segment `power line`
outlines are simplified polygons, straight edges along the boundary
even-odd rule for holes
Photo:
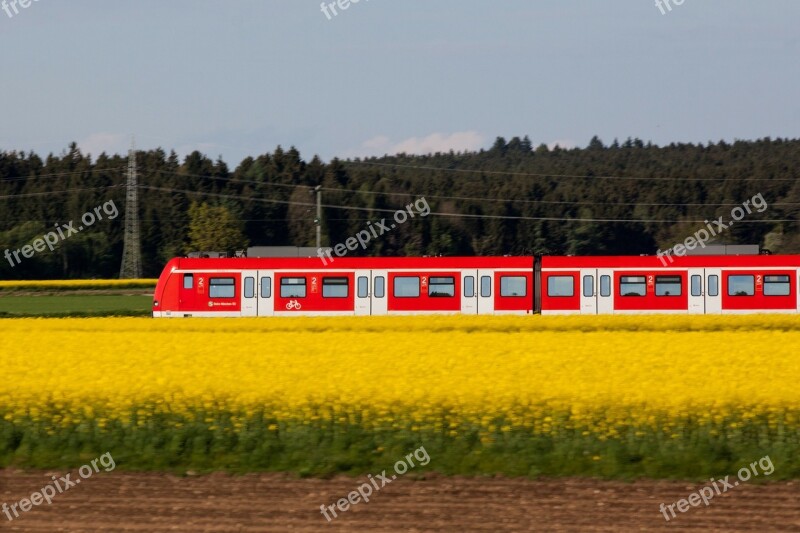
[[[179,177],[192,177],[216,180],[221,180],[227,183],[235,183],[252,184],[264,186],[291,188],[305,188],[311,190],[315,187],[306,185],[294,184],[275,183],[263,181],[251,180],[236,178],[231,178],[220,176],[208,176],[160,170],[155,172],[172,175]]]
[[[576,205],[597,205],[597,202],[585,201],[578,201],[528,200],[513,198],[508,199],[498,198],[484,198],[422,194],[417,194],[402,192],[365,191],[356,189],[322,187],[321,190],[335,192],[347,192],[366,195],[410,196],[454,200],[485,202],[507,202],[531,204]],[[279,187],[315,189],[311,186],[296,184],[285,184],[216,176],[207,176],[158,170],[157,172],[183,177],[195,177],[204,179],[223,180],[227,183],[243,183]],[[615,205],[659,207],[708,206],[704,203],[643,203],[629,202],[625,203],[615,202]],[[741,205],[740,203],[729,203],[713,204],[719,207],[731,207]],[[795,203],[778,202],[769,205],[800,205],[800,202]],[[648,179],[646,178],[629,178],[633,179]],[[473,173],[482,171],[469,171]]]
[[[356,189],[323,187],[320,190],[335,192],[346,192],[367,195],[408,196],[455,200],[483,202],[495,202],[504,203],[508,202],[529,204],[566,205],[597,205],[597,202],[579,201],[528,200],[513,198],[508,199],[498,198],[484,198],[422,194],[417,194],[402,192],[365,191]],[[216,176],[207,176],[158,170],[157,172],[183,177],[195,177],[205,179],[222,180],[228,183],[240,183],[291,188],[304,188],[310,191],[315,187],[298,184],[285,184]],[[631,202],[625,203],[615,202],[615,205],[659,207],[708,206],[704,203],[641,203]],[[720,207],[731,207],[741,205],[741,201],[736,203],[713,204]],[[769,205],[800,205],[800,203],[774,203]]]
[[[597,205],[597,202],[577,201],[526,200],[513,198],[506,199],[500,198],[486,198],[451,196],[423,194],[416,194],[409,192],[387,192],[365,191],[350,189],[323,187],[321,190],[335,192],[351,192],[355,194],[416,197],[484,202],[565,205]],[[124,187],[122,184],[97,187],[73,189],[32,193],[22,193],[10,195],[0,195],[0,200],[59,194],[67,194],[75,192],[81,192],[119,188]],[[613,204],[624,206],[672,207],[693,206],[731,207],[743,205],[740,203],[723,203],[717,204],[695,203],[650,203],[624,202]],[[773,202],[769,206],[799,206],[800,202]],[[313,187],[302,185],[268,184],[268,185],[305,188],[311,190]],[[240,198],[250,199],[252,198],[241,196]]]
[[[407,196],[478,202],[535,204],[550,205],[597,205],[597,202],[585,201],[555,200],[529,200],[517,198],[485,198],[407,193],[401,192],[364,191],[355,189],[322,187],[322,190],[344,193],[352,193],[362,195]],[[218,180],[228,183],[252,184],[260,186],[289,188],[293,189],[300,188],[312,190],[312,186],[297,184],[287,184],[220,176],[210,176],[177,172],[157,169],[153,172],[179,177]],[[651,178],[637,177],[568,175],[546,174],[507,173],[511,175],[519,175],[597,179],[637,179],[672,180],[672,178]],[[705,206],[710,205],[705,203],[668,203],[646,202],[615,202],[615,205],[630,206],[663,207]],[[499,171],[487,171],[463,169],[445,169],[437,167],[421,167],[373,163],[358,163],[390,166],[476,173],[504,173]],[[29,178],[21,177],[4,178],[0,182],[5,181],[60,177],[86,173],[86,171],[76,171],[35,176]],[[789,206],[800,205],[800,202],[774,202],[772,206]],[[721,203],[712,205],[719,207],[730,207],[741,205],[741,203]],[[762,178],[754,181],[794,181],[794,179],[772,179]],[[725,180],[728,178],[708,178],[708,180]],[[119,167],[103,170],[123,170]],[[14,196],[0,196],[0,199],[7,198]],[[18,198],[26,195],[17,195]],[[56,193],[61,191],[52,191]]]
[[[461,218],[488,219],[538,221],[585,222],[638,223],[691,223],[704,224],[706,220],[669,220],[661,219],[657,220],[584,218],[566,217],[535,217],[523,216],[489,215],[435,212],[431,211],[427,216],[433,215],[442,217]],[[205,196],[270,203],[297,205],[311,208],[316,206],[316,203],[253,198],[236,195],[183,190],[178,189],[144,186],[138,186],[143,189],[164,192],[185,194],[189,195],[194,194]],[[397,209],[368,208],[362,207],[326,204],[320,204],[323,208],[386,213],[396,213]],[[793,219],[773,219],[765,220],[741,220],[736,223],[764,223],[797,222]]]
[[[501,217],[490,215],[463,215],[448,213],[436,213],[440,216],[475,218],[498,218],[528,220],[544,220],[565,221],[578,220],[582,221],[655,222],[663,223],[698,222],[679,219],[669,220],[613,219],[578,219],[559,217]],[[139,185],[140,189],[175,192],[186,194],[200,194],[246,201],[259,201],[313,207],[314,204],[309,203],[267,199],[260,199],[239,195],[207,193],[200,191],[192,191],[154,187]],[[538,203],[562,205],[597,205],[596,202],[547,201],[509,199],[494,199],[444,196],[440,195],[417,195],[416,197],[492,202],[517,202],[534,204]],[[0,196],[0,200],[74,193],[115,189],[124,187],[120,184],[108,186],[28,193]],[[704,206],[708,204],[688,203],[684,204],[658,203],[622,203],[614,205],[643,206]],[[359,208],[351,206],[326,204],[322,206],[350,210],[360,210],[370,212],[381,212],[376,208]],[[361,194],[380,194],[390,196],[416,196],[411,193],[385,193],[369,191],[356,191],[344,190],[348,192],[355,192]],[[772,219],[757,221],[746,221],[750,223],[761,222],[796,222],[792,219]],[[798,206],[800,202],[774,202],[770,206]],[[713,207],[738,206],[742,203],[724,203]],[[343,189],[323,188],[324,190],[341,192]],[[395,210],[382,210],[387,213]],[[308,186],[299,186],[311,190]]]
[[[416,195],[406,192],[395,192],[363,191],[348,189],[342,189],[323,187],[322,190],[337,192],[353,192],[358,194],[373,195],[398,196],[406,196],[431,198],[483,202],[515,203],[536,204],[575,205],[597,205],[597,202],[583,201],[576,201],[528,200],[513,198],[506,199],[502,198],[485,198],[435,195],[423,194]],[[702,203],[649,203],[627,202],[614,202],[614,205],[633,206],[655,206],[662,207],[699,206],[707,206],[710,204]],[[741,206],[742,202],[730,203],[712,204],[715,206],[724,207]],[[769,205],[800,205],[800,202],[777,202]]]
[[[362,161],[341,161],[341,165],[360,165],[434,171],[478,174],[485,175],[501,175],[521,177],[566,178],[590,179],[665,181],[679,182],[684,181],[742,181],[741,179],[723,178],[674,178],[644,177],[601,175],[599,176],[587,175],[519,172],[448,168],[419,165],[407,165],[396,163],[382,163]],[[749,178],[745,181],[769,181],[776,182],[789,181],[794,182],[797,178]]]
[[[113,189],[123,187],[122,183],[117,185],[101,186],[102,187],[82,188],[54,191],[50,191],[31,193],[25,193],[0,196],[0,200],[5,199],[14,199],[28,197],[47,196],[57,194],[68,194],[76,192],[82,192]]]
[[[74,175],[89,174],[94,174],[107,171],[120,171],[124,170],[124,167],[108,167],[110,168],[98,169],[93,168],[88,170],[42,174],[27,176],[18,176],[0,177],[0,183],[16,181],[25,181],[37,179],[50,179]]]

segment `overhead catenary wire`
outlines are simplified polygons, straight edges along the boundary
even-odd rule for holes
[[[668,220],[664,219],[660,220],[584,218],[566,217],[540,217],[473,214],[437,212],[432,211],[427,215],[456,218],[543,221],[579,222],[628,223],[707,223],[707,220],[690,220],[684,219],[678,220],[672,219]],[[245,196],[168,188],[139,185],[141,189],[190,195],[193,194],[213,197],[271,203],[302,206],[311,208],[316,206],[315,203],[245,197]],[[323,204],[321,207],[346,210],[385,213],[395,213],[399,209],[374,208],[328,204]],[[736,223],[762,223],[796,222],[792,219],[763,219],[759,220],[741,220]]]
[[[518,198],[481,198],[460,196],[430,195],[421,193],[369,191],[342,188],[322,187],[326,191],[331,192],[373,195],[395,196],[476,202],[537,204],[548,205],[597,205],[596,202],[561,200],[529,200]],[[647,219],[548,217],[473,214],[434,212],[436,216],[456,218],[474,218],[514,220],[543,221],[623,223],[698,223],[706,221],[682,219]],[[304,188],[311,192],[314,188],[307,185],[278,183],[221,176],[200,175],[159,169],[154,172],[180,177],[220,180],[226,183],[234,183],[251,184],[259,186],[280,187],[293,189]],[[26,193],[0,196],[0,200],[107,189],[122,187],[122,183],[115,185],[100,187]],[[708,205],[701,203],[669,203],[627,202],[614,205],[657,207],[683,207]],[[203,194],[240,200],[254,200],[253,198],[241,195],[210,193],[172,189],[183,194]],[[326,204],[322,207],[373,212],[382,212],[374,208]],[[793,219],[740,220],[744,223],[764,223],[797,222]],[[313,207],[315,204],[283,200],[261,199],[268,203],[280,203]],[[86,170],[42,175],[38,177],[55,177],[96,172]],[[771,206],[797,206],[799,202],[774,202]],[[742,205],[741,203],[712,204],[712,207],[730,207]],[[434,167],[419,167],[438,170],[453,170]],[[472,172],[485,172],[481,170],[457,169]],[[575,175],[559,175],[563,177],[588,177]],[[112,167],[102,171],[119,170]],[[383,210],[383,212],[393,212],[393,210]]]
[[[584,201],[554,200],[529,200],[517,198],[485,198],[439,195],[434,195],[421,193],[403,192],[366,191],[358,189],[322,187],[321,190],[330,192],[349,193],[364,195],[406,196],[431,198],[451,200],[482,202],[535,204],[556,205],[597,205],[597,202]],[[240,183],[289,188],[305,188],[310,192],[314,190],[313,186],[298,184],[285,184],[236,178],[230,178],[219,176],[207,176],[159,170],[156,172],[183,177],[195,177],[204,179],[221,180],[227,183]],[[615,202],[613,205],[659,207],[708,206],[706,203],[699,203]],[[722,203],[713,205],[721,207],[732,207],[742,205],[740,201],[739,203]],[[800,202],[777,202],[769,205],[800,205]]]
[[[699,223],[707,221],[681,219],[645,219],[587,218],[565,217],[542,217],[499,215],[472,214],[437,212],[429,213],[436,216],[458,218],[489,219],[544,221],[591,222],[659,223]],[[193,194],[246,201],[253,201],[302,206],[312,208],[317,204],[306,202],[298,202],[286,200],[262,199],[238,195],[216,193],[140,185],[139,189],[185,194]],[[51,195],[121,188],[122,184],[110,186],[29,193],[0,196],[0,200],[27,197],[47,196]],[[395,213],[396,209],[387,209],[351,206],[335,204],[322,204],[322,207],[358,211]],[[767,223],[796,222],[796,219],[761,219],[759,220],[744,220],[738,221],[745,223]],[[737,206],[742,204],[721,204]],[[408,196],[408,193],[395,193]],[[571,202],[563,202],[567,204],[574,204]]]

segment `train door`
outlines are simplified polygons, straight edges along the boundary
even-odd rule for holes
[[[705,269],[705,289],[704,293],[705,303],[705,314],[720,314],[722,310],[721,301],[721,269],[717,268],[715,269]]]
[[[372,276],[372,292],[371,297],[372,315],[388,315],[388,299],[387,288],[388,272],[384,270],[374,270],[371,272]]]
[[[704,314],[706,311],[706,282],[704,269],[688,269],[689,286],[688,303],[688,310],[689,314]]]
[[[581,306],[580,310],[581,314],[597,314],[597,294],[596,285],[597,269],[581,269],[580,274]]]
[[[274,290],[274,285],[275,275],[274,271],[258,271],[258,295],[258,316],[274,316],[274,303],[275,299]]]
[[[370,270],[356,270],[355,273],[356,284],[355,305],[355,315],[359,316],[370,315],[372,314],[371,296],[370,290],[372,274]]]
[[[257,286],[258,271],[244,270],[241,276],[242,280],[240,298],[241,296],[241,316],[246,317],[258,316],[258,307]]]
[[[614,310],[613,272],[613,269],[598,269],[597,274],[597,314],[613,314]]]
[[[494,295],[493,291],[497,289],[494,286],[494,271],[488,270],[478,270],[478,280],[477,291],[478,295],[477,302],[477,314],[494,314]]]
[[[478,314],[478,270],[466,270],[461,272],[461,285],[463,289],[463,293],[461,296],[461,314]]]
[[[204,274],[182,273],[181,285],[179,295],[178,310],[191,310],[196,309],[199,304],[197,295],[201,295],[205,298],[205,290],[207,278]]]

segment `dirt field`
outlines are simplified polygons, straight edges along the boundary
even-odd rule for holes
[[[399,479],[374,492],[369,503],[360,502],[328,523],[320,511],[320,504],[332,504],[358,487],[358,480],[341,476],[332,480],[300,479],[274,474],[233,477],[220,474],[184,478],[161,474],[106,473],[102,471],[54,498],[51,506],[41,505],[11,521],[0,512],[0,531],[66,531],[85,532],[118,531],[204,531],[208,532],[317,531],[625,531],[678,530],[731,531],[800,531],[800,482],[785,482],[766,485],[742,484],[711,500],[710,506],[691,507],[667,523],[659,510],[660,503],[673,503],[700,488],[687,483],[642,481],[631,483],[575,479],[535,481],[516,479],[473,479],[434,477],[421,480]],[[26,472],[0,469],[0,505],[15,503],[46,485],[56,472]]]

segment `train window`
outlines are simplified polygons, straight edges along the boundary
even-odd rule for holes
[[[374,278],[374,298],[385,298],[385,276],[378,276]]]
[[[718,296],[719,292],[719,279],[717,275],[710,275],[708,278],[708,290],[707,292],[708,296],[714,297]]]
[[[370,295],[368,293],[369,285],[369,281],[368,277],[364,276],[359,276],[357,280],[357,298],[366,298]]]
[[[186,289],[193,289],[194,285],[194,275],[192,274],[184,274],[183,279],[183,288]]]
[[[428,297],[455,297],[455,282],[454,277],[432,277],[429,279],[428,292]]]
[[[255,298],[255,277],[245,277],[244,284],[244,298]]]
[[[609,297],[611,294],[611,277],[608,275],[601,275],[600,278],[600,297]]]
[[[590,275],[585,275],[583,278],[583,297],[594,297],[594,276]]]
[[[324,298],[347,298],[349,291],[349,280],[345,277],[324,277],[322,283],[323,287],[322,294]]]
[[[287,277],[288,278],[282,278],[280,282],[280,296],[283,298],[302,298],[306,297],[306,277],[291,278]]]
[[[765,275],[763,289],[765,296],[786,296],[790,295],[790,277],[787,275]]]
[[[464,279],[464,297],[471,298],[475,297],[475,278],[472,276],[466,276]]]
[[[500,291],[502,297],[525,297],[527,294],[527,278],[523,276],[500,276]]]
[[[682,280],[680,276],[655,276],[655,292],[656,296],[681,296],[682,292]]]
[[[553,297],[572,297],[574,294],[574,278],[571,276],[550,276],[548,279],[548,296]]]
[[[419,277],[413,276],[398,276],[394,278],[394,296],[399,298],[410,297],[419,297],[420,293],[420,281]]]
[[[261,277],[261,298],[271,298],[271,277]]]
[[[728,296],[754,296],[754,275],[729,275],[727,279],[728,281]]]
[[[694,297],[698,296],[702,296],[702,277],[699,275],[692,275],[690,280],[691,284],[691,295]]]
[[[481,297],[491,297],[491,276],[481,276],[480,283],[480,293]]]
[[[210,278],[209,283],[209,298],[235,298],[235,283],[234,278]]]
[[[620,281],[620,296],[646,296],[646,280],[645,276],[621,276]]]

